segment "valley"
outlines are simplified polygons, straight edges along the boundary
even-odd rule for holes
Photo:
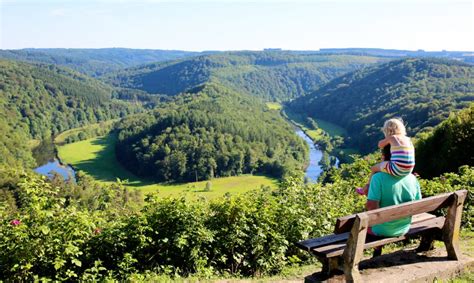
[[[210,198],[221,196],[227,193],[243,193],[264,186],[275,188],[278,184],[278,180],[267,176],[249,175],[215,178],[208,181],[192,182],[180,184],[157,184],[152,180],[140,178],[126,170],[117,160],[115,154],[115,147],[118,137],[113,133],[84,140],[66,143],[81,132],[94,132],[99,128],[106,128],[118,120],[112,120],[66,131],[56,136],[54,140],[59,160],[48,161],[55,157],[55,151],[51,151],[46,159],[46,164],[39,166],[35,171],[49,176],[53,171],[62,175],[65,179],[74,178],[75,171],[81,171],[102,183],[109,184],[120,180],[127,188],[139,190],[145,194],[154,193],[162,197],[175,196],[186,194],[194,198],[201,195]],[[305,175],[311,183],[316,181],[322,171],[319,162],[322,157],[322,152],[314,146],[313,141],[301,130],[297,128],[296,133],[305,140],[310,149],[308,166],[305,170]],[[205,191],[207,182],[211,182],[212,190]],[[280,110],[280,104],[272,104],[274,110]]]
[[[433,53],[434,57],[454,56],[450,58],[426,58],[420,51],[415,59],[392,50],[288,51],[191,52],[148,50],[50,50],[1,51],[0,54],[0,141],[0,219],[0,277],[19,281],[36,278],[70,281],[118,280],[155,281],[195,278],[242,279],[281,276],[289,268],[297,269],[312,263],[310,256],[295,247],[294,242],[332,233],[335,218],[364,210],[366,199],[355,194],[353,189],[366,183],[372,165],[380,161],[376,147],[384,119],[402,116],[415,143],[417,157],[416,168],[423,197],[466,188],[472,193],[474,176],[473,135],[474,68],[462,53]],[[464,230],[473,228],[472,197],[470,192],[460,221]],[[58,168],[62,177],[48,174],[51,168]]]

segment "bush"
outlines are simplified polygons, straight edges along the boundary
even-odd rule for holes
[[[300,178],[290,177],[283,181],[277,190],[263,188],[240,195],[222,197],[211,201],[168,198],[147,197],[145,205],[139,208],[126,201],[130,195],[120,184],[101,186],[85,176],[79,176],[77,185],[72,184],[52,183],[40,176],[11,169],[0,171],[0,175],[5,181],[0,184],[0,189],[8,198],[0,198],[0,277],[9,280],[33,280],[41,278],[70,281],[139,278],[172,278],[176,276],[200,276],[206,278],[217,276],[259,276],[279,273],[287,266],[300,262],[307,262],[310,258],[309,254],[296,248],[294,243],[303,239],[329,234],[333,229],[335,218],[363,210],[365,199],[354,194],[353,188],[366,182],[369,165],[376,160],[374,155],[365,159],[357,158],[352,165],[344,164],[341,169],[334,170],[325,177],[332,183],[304,184]],[[465,228],[472,229],[474,168],[465,166],[460,168],[459,173],[449,173],[432,180],[420,180],[424,197],[463,188],[469,188],[469,195],[464,208],[462,224]]]

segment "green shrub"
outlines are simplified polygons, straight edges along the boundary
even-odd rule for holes
[[[363,210],[365,198],[355,195],[353,188],[366,182],[369,165],[377,159],[373,155],[364,159],[356,158],[354,164],[346,164],[326,175],[327,183],[304,184],[301,178],[288,177],[276,191],[264,188],[240,195],[228,196],[208,201],[204,199],[168,198],[147,197],[144,205],[140,208],[127,202],[125,196],[129,195],[119,183],[111,186],[101,186],[84,176],[79,176],[77,185],[51,182],[40,176],[12,169],[0,170],[0,189],[8,198],[0,198],[0,278],[22,281],[44,278],[69,281],[141,278],[174,278],[184,276],[197,276],[201,278],[256,276],[277,274],[288,266],[307,262],[310,258],[309,254],[296,248],[294,242],[331,233],[336,218]],[[472,229],[473,208],[472,203],[474,168],[465,166],[460,168],[459,173],[449,173],[432,180],[420,180],[424,197],[467,187],[470,192],[464,208],[462,224],[465,228]]]

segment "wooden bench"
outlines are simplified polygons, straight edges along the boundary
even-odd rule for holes
[[[418,251],[427,251],[433,247],[433,240],[442,240],[445,244],[449,259],[458,260],[460,255],[458,241],[463,203],[467,195],[467,190],[460,190],[455,192],[443,194],[398,205],[378,209],[339,218],[337,220],[334,234],[318,238],[302,241],[295,244],[300,248],[311,252],[323,265],[322,272],[326,275],[331,275],[335,270],[340,269],[344,272],[346,280],[357,282],[361,281],[358,265],[363,255],[364,249],[380,247],[386,244],[402,241],[410,238],[422,236]],[[389,237],[385,238],[366,234],[368,227],[378,224],[402,218],[413,215],[410,230],[404,235],[397,237]],[[447,207],[447,215],[438,217],[429,213]]]

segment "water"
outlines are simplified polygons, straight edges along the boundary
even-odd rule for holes
[[[48,176],[51,179],[54,175],[56,173],[60,175],[65,179],[63,180],[71,180],[75,183],[75,172],[71,166],[67,166],[63,165],[56,159],[51,159],[53,160],[50,160],[45,164],[41,166],[36,168],[34,171],[40,174]]]
[[[323,152],[317,148],[313,142],[301,129],[297,128],[296,130],[296,134],[301,137],[308,143],[310,150],[309,160],[309,164],[306,170],[305,175],[307,179],[313,182],[316,182],[318,178],[321,174],[323,171],[322,167],[319,164],[323,156]]]

